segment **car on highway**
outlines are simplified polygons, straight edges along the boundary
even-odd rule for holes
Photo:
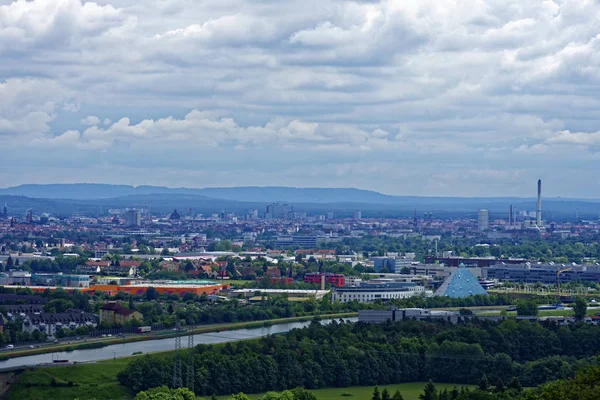
[[[11,349],[14,348],[14,345],[10,344],[6,346],[7,349]]]

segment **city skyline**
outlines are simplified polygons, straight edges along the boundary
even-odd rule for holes
[[[599,80],[597,27],[600,11],[594,2],[481,2],[425,1],[412,4],[390,0],[379,2],[326,1],[252,2],[238,0],[195,3],[173,0],[141,4],[128,0],[110,0],[98,2],[34,0],[29,2],[0,0],[0,54],[4,62],[0,74],[0,134],[5,167],[0,173],[0,186],[56,182],[91,182],[188,187],[271,185],[306,187],[357,187],[395,195],[492,196],[529,195],[531,181],[543,179],[548,197],[600,198],[600,183],[596,173],[599,140],[596,84]]]

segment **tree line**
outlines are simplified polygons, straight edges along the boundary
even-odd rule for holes
[[[581,367],[595,362],[594,355],[600,348],[600,327],[581,324],[561,327],[534,322],[509,320],[498,323],[474,320],[463,325],[454,325],[441,321],[420,322],[414,321],[376,325],[337,322],[324,326],[316,322],[303,329],[296,329],[284,335],[271,336],[256,341],[229,343],[222,346],[199,345],[193,351],[182,354],[185,363],[191,356],[195,365],[194,380],[197,393],[202,395],[239,393],[253,393],[302,387],[308,388],[360,386],[432,380],[460,384],[474,384],[485,374],[494,382],[500,379],[506,383],[516,376],[524,386],[534,386],[552,379],[565,379],[572,376]],[[137,392],[170,383],[173,369],[173,357],[145,356],[131,362],[119,375],[119,382]]]

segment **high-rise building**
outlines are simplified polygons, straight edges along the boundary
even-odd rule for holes
[[[489,229],[489,214],[488,210],[482,209],[481,208],[478,212],[478,231],[481,232],[485,231]]]
[[[331,219],[330,220],[334,219],[334,212],[332,211],[328,211],[327,215],[327,219]]]
[[[290,218],[293,211],[293,206],[287,203],[273,203],[267,206],[265,215],[265,219],[285,219]]]
[[[537,199],[536,220],[536,224],[539,228],[543,226],[542,217],[542,206],[541,199],[542,181],[538,179],[537,190]]]
[[[362,217],[362,212],[360,211],[355,211],[353,217],[356,220],[360,220]]]
[[[3,209],[3,218],[6,219],[8,218],[8,207],[6,203],[5,202]]]
[[[138,210],[134,209],[129,209],[124,215],[125,225],[131,227],[140,227],[141,225],[141,214]]]

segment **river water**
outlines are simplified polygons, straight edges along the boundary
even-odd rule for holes
[[[0,361],[0,369],[51,363],[53,359],[69,360],[71,362],[85,362],[105,360],[113,358],[130,356],[135,352],[149,353],[174,350],[175,346],[175,337],[168,338],[111,345],[101,348],[58,352],[12,358],[4,361]],[[194,335],[194,344],[216,344],[240,340],[257,338],[274,334],[287,332],[293,329],[307,327],[311,321],[276,324],[267,327],[233,330],[221,332],[205,333]],[[181,340],[183,348],[187,347],[188,337],[184,336]],[[332,319],[325,319],[320,322],[325,325],[331,323]],[[358,318],[345,318],[344,320],[350,322],[356,322]]]

